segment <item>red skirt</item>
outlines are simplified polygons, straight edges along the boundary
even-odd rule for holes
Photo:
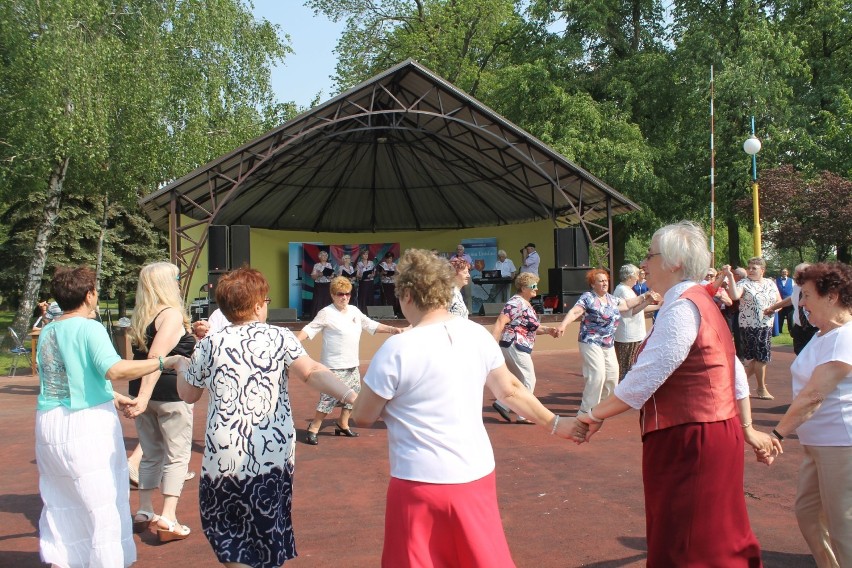
[[[497,505],[496,479],[494,471],[477,481],[460,484],[434,484],[391,478],[387,494],[384,545],[381,564],[383,568],[429,568],[433,567],[498,568],[514,568]]]
[[[648,433],[643,440],[643,479],[645,496],[648,555],[647,567],[652,568],[676,567],[681,568],[749,568],[762,566],[759,544],[750,527],[744,494],[744,440],[738,417],[724,421],[709,423],[690,423]]]

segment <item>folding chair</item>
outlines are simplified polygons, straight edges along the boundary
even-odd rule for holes
[[[32,365],[31,350],[23,345],[18,335],[12,327],[8,327],[8,331],[12,339],[13,344],[9,351],[13,356],[12,362],[10,366],[10,371],[8,376],[14,376],[18,367],[18,358],[23,355],[26,359],[30,366]]]

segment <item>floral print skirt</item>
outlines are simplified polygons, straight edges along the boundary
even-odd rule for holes
[[[263,474],[247,477],[228,475],[213,478],[204,471],[201,476],[199,493],[202,528],[219,561],[245,564],[254,568],[278,568],[287,560],[297,556],[291,517],[293,464],[289,462],[284,468],[276,467]]]

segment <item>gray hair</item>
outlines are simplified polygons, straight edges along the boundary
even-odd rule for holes
[[[619,277],[622,282],[632,277],[638,277],[639,268],[632,264],[625,264],[620,268],[619,273]]]
[[[753,257],[748,260],[747,265],[749,265],[753,264],[758,266],[765,270],[766,266],[766,264],[765,260],[761,257]]]
[[[498,257],[503,256],[508,256],[505,250],[501,249],[499,251],[498,249],[497,255]]]
[[[700,281],[704,279],[707,269],[711,264],[711,257],[704,232],[698,225],[690,221],[682,221],[682,222],[665,226],[654,233],[653,238],[657,240],[662,259],[663,269],[679,269],[682,277],[694,281]]]
[[[795,266],[793,274],[794,274],[794,277],[802,272],[811,265],[809,264],[811,263],[804,262]]]

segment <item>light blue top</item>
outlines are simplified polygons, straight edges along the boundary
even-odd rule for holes
[[[107,370],[121,359],[112,344],[104,326],[97,321],[81,317],[74,317],[50,323],[43,328],[39,337],[37,353],[38,372],[40,379],[40,392],[37,403],[38,410],[49,410],[63,405],[73,411],[92,407],[114,399],[112,385],[105,377]]]

